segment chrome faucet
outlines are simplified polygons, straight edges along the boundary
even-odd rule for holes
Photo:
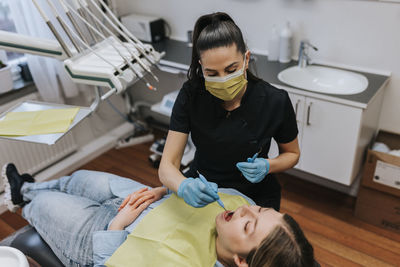
[[[310,62],[310,58],[308,55],[308,47],[310,47],[314,49],[316,51],[318,51],[318,48],[317,48],[311,44],[308,40],[302,40],[300,43],[299,53],[298,64],[299,67],[302,68],[306,67],[309,63]]]

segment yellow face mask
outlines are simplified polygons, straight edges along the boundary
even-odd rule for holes
[[[247,83],[247,78],[246,80],[244,69],[245,69],[246,61],[244,61],[243,68],[231,74],[227,75],[223,77],[214,77],[204,76],[205,82],[205,86],[206,90],[216,97],[225,101],[229,101],[235,98],[237,95],[244,87]]]

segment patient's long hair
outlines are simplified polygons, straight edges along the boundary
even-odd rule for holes
[[[272,232],[264,239],[258,247],[250,251],[246,259],[247,262],[250,267],[283,267],[281,266],[290,267],[309,267],[318,266],[314,259],[313,248],[306,238],[303,232],[295,220],[289,214],[284,214],[283,217],[284,224],[276,226]]]

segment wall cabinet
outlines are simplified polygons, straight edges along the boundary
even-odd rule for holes
[[[301,156],[299,162],[294,168],[346,185],[350,185],[360,170],[362,164],[364,153],[367,147],[377,130],[380,107],[382,100],[382,93],[378,94],[365,109],[332,102],[311,97],[292,92],[288,92],[296,115],[299,132],[298,138],[301,152]],[[278,146],[274,140],[271,145],[269,156],[275,158],[278,154]]]

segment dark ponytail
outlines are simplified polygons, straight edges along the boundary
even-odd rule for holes
[[[247,49],[241,30],[239,28],[228,14],[222,12],[218,12],[201,16],[196,22],[194,27],[192,41],[193,39],[192,58],[190,67],[188,71],[188,80],[196,82],[202,82],[204,81],[201,68],[199,61],[201,52],[211,49],[221,47],[227,47],[235,44],[238,51],[244,55]],[[257,80],[259,79],[252,74],[248,69],[247,74],[248,79]]]

